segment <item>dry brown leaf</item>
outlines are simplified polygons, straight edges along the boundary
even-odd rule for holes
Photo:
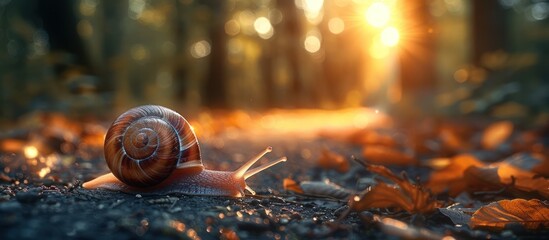
[[[413,157],[392,148],[381,146],[368,146],[364,148],[362,153],[367,162],[372,164],[389,165],[413,165],[418,164],[418,160]]]
[[[435,201],[429,192],[424,190],[421,186],[415,185],[409,182],[409,180],[399,177],[383,166],[375,165],[368,165],[367,169],[372,172],[387,178],[395,183],[397,186],[391,186],[382,182],[365,190],[357,196],[349,200],[349,206],[354,211],[361,211],[373,208],[399,208],[411,213],[426,213],[431,212],[440,206],[439,202]]]
[[[511,135],[513,131],[514,127],[512,122],[508,121],[497,122],[492,124],[485,129],[483,133],[481,142],[482,146],[486,149],[494,149],[507,140]]]
[[[462,154],[456,156],[452,158],[449,165],[439,170],[433,172],[430,177],[429,181],[427,182],[426,187],[434,193],[438,194],[443,192],[447,190],[450,196],[456,196],[460,193],[465,190],[466,186],[465,181],[461,180],[463,179],[465,170],[470,167],[473,166],[479,167],[485,165],[473,156],[468,154]]]
[[[317,163],[321,168],[328,169],[334,169],[340,173],[344,173],[348,171],[350,167],[350,165],[348,161],[341,155],[329,150],[325,148],[321,151],[321,155],[318,160]]]
[[[440,208],[438,209],[441,213],[449,218],[456,225],[465,225],[469,224],[471,217],[470,209],[465,209],[453,208],[447,207],[449,208]]]
[[[331,182],[311,181],[302,181],[299,185],[303,192],[302,194],[311,196],[324,197],[329,197],[339,199],[347,199],[353,192],[336,184]]]
[[[391,136],[387,134],[383,134],[373,129],[364,129],[355,132],[348,137],[348,141],[351,143],[364,146],[375,145],[381,145],[385,146],[392,147],[397,145],[397,141]]]
[[[525,197],[529,198],[533,196],[538,197],[549,198],[549,180],[543,177],[539,177],[535,174],[518,168],[505,162],[501,162],[481,167],[471,167],[466,170],[464,176],[467,183],[467,187],[469,191],[496,191],[505,189],[509,193],[519,197]]]
[[[457,150],[467,148],[466,144],[464,142],[456,132],[455,130],[448,127],[442,127],[439,132],[439,136],[443,143],[446,148],[449,149],[456,151]]]
[[[512,185],[512,187],[518,190],[530,193],[536,193],[549,200],[549,180],[543,177],[539,177],[535,174],[531,172],[525,171],[509,164],[504,162],[498,164],[498,175],[502,183],[508,185]]]
[[[549,205],[537,199],[528,200],[520,199],[515,199],[513,200],[503,200],[491,203],[488,205],[480,208],[474,213],[471,219],[470,226],[473,228],[485,228],[499,230],[504,229],[507,224],[518,224],[522,225],[527,229],[533,230],[541,228],[549,228]]]
[[[318,197],[327,197],[339,199],[347,199],[353,192],[334,183],[326,181],[307,181],[297,182],[289,178],[285,178],[283,181],[283,186],[285,190],[304,195]]]
[[[514,166],[523,170],[538,174],[545,177],[549,177],[549,162],[542,154],[534,153],[517,153],[505,159],[503,162]]]
[[[290,178],[285,178],[283,181],[283,186],[284,190],[293,192],[301,194],[303,194],[303,191],[299,185],[296,181]]]

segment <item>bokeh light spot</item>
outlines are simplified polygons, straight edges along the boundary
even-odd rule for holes
[[[211,47],[210,43],[205,40],[202,40],[195,43],[191,46],[191,53],[192,57],[197,58],[201,58],[205,57],[209,55],[211,51]]]
[[[335,17],[335,18],[330,19],[328,23],[328,28],[331,33],[335,34],[339,34],[344,31],[345,27],[344,21],[340,18]]]

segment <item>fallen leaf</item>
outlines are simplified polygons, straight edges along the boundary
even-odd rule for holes
[[[340,173],[344,173],[348,171],[350,167],[350,165],[348,161],[341,155],[329,150],[325,148],[321,151],[321,155],[318,160],[317,163],[319,166],[325,169],[334,169]]]
[[[467,189],[472,192],[485,191],[498,191],[503,190],[517,197],[527,198],[538,197],[549,198],[549,180],[534,173],[522,170],[506,162],[500,162],[481,167],[477,167],[473,166],[467,169],[464,174],[464,178],[467,184]]]
[[[355,132],[348,137],[348,141],[351,143],[363,146],[376,145],[381,145],[389,147],[397,146],[397,141],[391,136],[387,134],[381,133],[373,129],[364,129]]]
[[[303,191],[299,185],[296,181],[290,178],[285,178],[283,181],[283,186],[284,190],[293,192],[301,194],[303,193]]]
[[[461,149],[467,148],[465,143],[464,142],[456,132],[454,129],[451,129],[447,127],[442,127],[439,132],[439,136],[445,148],[455,151]]]
[[[520,199],[515,199],[511,200],[503,200],[496,202],[494,202],[477,210],[473,215],[471,219],[470,226],[473,228],[485,228],[497,230],[501,230],[505,228],[506,225],[514,223],[522,225],[527,229],[533,230],[541,228],[549,229],[549,205],[537,199],[528,200]]]
[[[353,192],[336,184],[331,182],[311,181],[302,181],[299,185],[303,192],[302,194],[306,195],[324,197],[329,197],[339,199],[347,199]]]
[[[449,218],[456,225],[468,225],[470,222],[471,216],[471,212],[475,212],[470,209],[456,208],[446,207],[448,208],[440,208],[438,209],[441,213]]]
[[[431,193],[423,189],[421,186],[410,183],[408,179],[400,178],[385,167],[378,165],[367,165],[367,170],[387,178],[396,184],[396,186],[391,186],[385,183],[381,182],[374,186],[368,188],[355,197],[350,198],[349,203],[350,208],[354,211],[363,211],[372,208],[397,208],[402,209],[410,213],[427,213],[431,212],[441,205],[440,203],[433,199]]]
[[[452,161],[452,159],[450,158],[443,157],[439,158],[433,158],[422,161],[420,165],[425,166],[435,170],[439,170],[444,168],[448,166]]]
[[[498,167],[498,175],[502,183],[508,185],[512,185],[513,188],[524,192],[532,193],[536,193],[549,200],[549,180],[543,177],[539,177],[534,173],[527,171],[521,169],[509,164],[505,162],[497,163]]]
[[[501,144],[507,140],[511,135],[513,131],[514,127],[512,122],[508,121],[501,121],[492,124],[485,129],[482,136],[481,142],[482,146],[486,149],[491,149],[489,150],[495,149]]]
[[[545,177],[549,177],[549,162],[543,155],[534,153],[517,153],[505,159],[503,162],[521,169],[527,171],[538,174]]]
[[[447,190],[450,196],[456,196],[462,192],[466,189],[466,183],[463,179],[465,170],[470,167],[473,166],[479,167],[485,165],[473,156],[468,154],[462,154],[456,156],[452,158],[449,165],[439,170],[433,172],[430,177],[428,182],[426,183],[426,187],[434,193],[438,194],[443,192]]]
[[[366,146],[362,153],[367,162],[372,164],[389,165],[414,165],[418,164],[418,160],[413,157],[395,149],[383,146]]]

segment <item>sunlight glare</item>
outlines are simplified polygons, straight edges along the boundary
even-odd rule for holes
[[[379,28],[384,26],[389,22],[391,14],[390,9],[388,5],[382,2],[376,2],[371,5],[368,8],[365,13],[365,17],[368,23],[373,26]]]
[[[384,29],[381,34],[381,41],[383,45],[390,47],[396,46],[398,44],[400,36],[398,30],[394,27],[388,27]]]
[[[24,155],[29,159],[36,158],[38,155],[39,154],[37,148],[33,146],[25,146],[23,150],[24,151]]]

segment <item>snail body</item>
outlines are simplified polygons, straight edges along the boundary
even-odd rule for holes
[[[87,189],[93,189],[100,188],[131,193],[146,193],[157,194],[180,193],[192,195],[205,195],[241,197],[245,195],[245,189],[254,194],[256,193],[246,185],[246,179],[280,162],[287,161],[284,157],[256,168],[250,169],[253,164],[273,149],[269,147],[233,172],[209,170],[204,168],[200,155],[200,150],[198,142],[190,124],[179,114],[167,108],[153,105],[147,105],[128,110],[113,122],[107,133],[105,140],[105,158],[111,173],[106,174],[81,185]]]

